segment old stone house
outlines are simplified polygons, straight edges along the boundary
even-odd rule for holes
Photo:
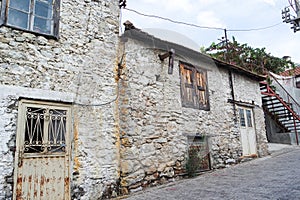
[[[237,162],[245,156],[262,156],[267,153],[263,114],[258,81],[264,78],[239,67],[215,60],[185,47],[158,39],[138,30],[129,30],[119,39],[119,1],[77,0],[54,1],[50,0],[1,0],[0,53],[0,156],[0,199],[99,199],[135,191],[147,186],[165,182],[185,174],[187,156],[200,155],[194,159],[197,171],[223,167]]]
[[[120,52],[123,52],[124,60],[120,68],[120,89],[119,106],[121,147],[120,151],[121,167],[121,184],[124,193],[139,190],[146,186],[165,182],[179,176],[184,175],[189,164],[198,165],[194,170],[205,170],[213,168],[220,168],[235,163],[246,157],[264,156],[268,153],[263,110],[259,82],[265,78],[242,68],[219,61],[188,48],[174,43],[162,40],[147,33],[135,28],[130,22],[126,22],[127,30],[121,38]],[[192,163],[189,163],[187,157],[194,157],[194,153],[200,154],[200,159],[194,159]]]
[[[118,114],[115,72],[117,60],[119,21],[119,2],[112,0],[107,1],[89,0],[35,0],[1,0],[0,56],[0,153],[1,157],[0,166],[0,199],[36,199],[99,199],[107,193],[114,193],[115,187],[119,177],[118,128]]]

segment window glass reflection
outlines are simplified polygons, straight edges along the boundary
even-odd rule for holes
[[[50,3],[46,1],[36,1],[35,8],[35,15],[38,16],[50,19],[51,17],[52,19],[52,4],[48,4]]]
[[[29,12],[29,10],[30,0],[10,0],[9,3],[9,7],[12,8],[19,10],[20,10],[24,11]]]
[[[8,19],[7,23],[10,25],[12,25],[20,28],[27,29],[28,29],[28,19],[29,17],[26,13],[12,9],[9,9],[8,15]]]
[[[239,114],[240,122],[240,126],[245,127],[246,126],[244,113],[244,109],[239,109]]]
[[[41,33],[51,34],[51,20],[47,20],[39,17],[35,17],[34,20],[33,30]]]
[[[248,127],[252,127],[252,120],[251,111],[250,110],[246,110],[247,122]]]

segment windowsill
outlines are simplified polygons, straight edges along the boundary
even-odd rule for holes
[[[192,105],[182,105],[183,108],[188,108],[201,111],[210,111],[210,108],[203,108],[195,107]]]
[[[26,32],[39,36],[43,36],[48,39],[52,39],[57,40],[59,39],[59,36],[52,35],[38,32],[32,31],[25,29],[24,29],[17,27],[5,24],[1,24],[3,25],[0,25],[0,27],[4,26],[6,27],[20,31]]]

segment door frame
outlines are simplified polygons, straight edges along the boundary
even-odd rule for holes
[[[65,178],[67,175],[68,179],[64,182],[68,181],[68,183],[64,185],[64,191],[65,191],[64,195],[66,200],[71,198],[71,189],[70,185],[71,181],[71,152],[72,122],[72,105],[68,103],[59,103],[50,101],[46,101],[26,99],[20,99],[18,107],[18,116],[16,136],[16,150],[14,160],[14,175],[13,200],[16,200],[19,192],[17,189],[18,183],[23,180],[19,180],[18,175],[20,171],[19,166],[22,158],[21,157],[23,153],[24,139],[25,129],[26,123],[25,125],[26,119],[25,120],[26,110],[26,105],[30,106],[31,104],[33,107],[44,106],[57,107],[62,108],[67,110],[67,114],[66,131],[67,133],[65,139],[65,143],[66,145],[64,157],[65,157],[65,170],[64,168]],[[43,158],[43,156],[32,154],[29,158],[39,157]],[[51,157],[52,155],[47,156]]]
[[[255,120],[254,110],[253,107],[244,106],[238,105],[237,110],[238,108],[238,116],[239,122],[238,120],[240,132],[240,138],[243,152],[243,156],[257,156],[258,151],[257,150],[258,145],[257,144],[257,138]],[[242,131],[245,131],[247,142],[248,144],[249,150],[248,150],[250,154],[246,154],[243,149],[244,149],[243,143],[242,139],[243,135]],[[253,135],[254,144],[252,144],[253,146],[254,152],[251,152],[251,143],[249,139],[249,129],[252,129],[254,136]],[[244,121],[245,125],[243,127],[241,124],[240,108],[241,109],[243,110],[244,117]],[[247,111],[250,111],[251,115],[251,126],[249,126],[249,122],[247,116]]]

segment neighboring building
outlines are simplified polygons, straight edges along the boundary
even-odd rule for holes
[[[121,38],[122,45],[120,51],[123,57],[123,64],[120,68],[120,95],[119,99],[121,148],[120,154],[121,162],[121,185],[124,193],[140,190],[145,187],[162,183],[184,174],[186,165],[186,158],[196,151],[201,157],[196,164],[200,166],[195,170],[206,170],[212,168],[220,168],[235,163],[246,157],[267,155],[267,143],[259,82],[265,78],[239,67],[216,60],[186,47],[159,39],[140,30],[128,27],[134,27],[130,22],[126,22],[127,30]]]
[[[161,40],[136,29],[128,31],[119,39],[119,5],[117,1],[41,0],[31,1],[1,0],[0,53],[0,132],[1,136],[0,149],[0,199],[102,199],[132,192],[176,178],[186,173],[185,168],[195,167],[194,171],[208,170],[212,168],[221,168],[240,161],[245,157],[263,156],[267,154],[266,135],[259,84],[263,77],[236,66],[221,62],[186,47]]]
[[[116,194],[119,176],[118,125],[117,99],[115,73],[117,59],[119,20],[119,6],[117,1],[47,0],[40,0],[32,1],[2,0],[0,38],[0,133],[1,137],[0,148],[0,199],[11,199],[14,192],[14,199],[88,199],[98,199],[107,195]]]
[[[269,142],[278,143],[295,144],[299,144],[300,124],[300,106],[299,102],[300,98],[300,90],[299,86],[300,80],[300,67],[296,67],[295,69],[291,69],[281,73],[282,74],[278,75],[272,73],[271,72],[269,76],[272,87],[268,89],[270,92],[265,93],[264,102],[264,108],[266,116],[266,123],[267,137]]]
[[[290,69],[285,71],[279,74],[283,77],[277,77],[281,84],[288,87],[288,89],[293,88],[295,88],[300,89],[300,66],[299,66],[294,69]],[[298,94],[294,96],[299,99],[300,99],[300,93],[297,93]],[[292,94],[294,93],[292,92],[291,92]]]

